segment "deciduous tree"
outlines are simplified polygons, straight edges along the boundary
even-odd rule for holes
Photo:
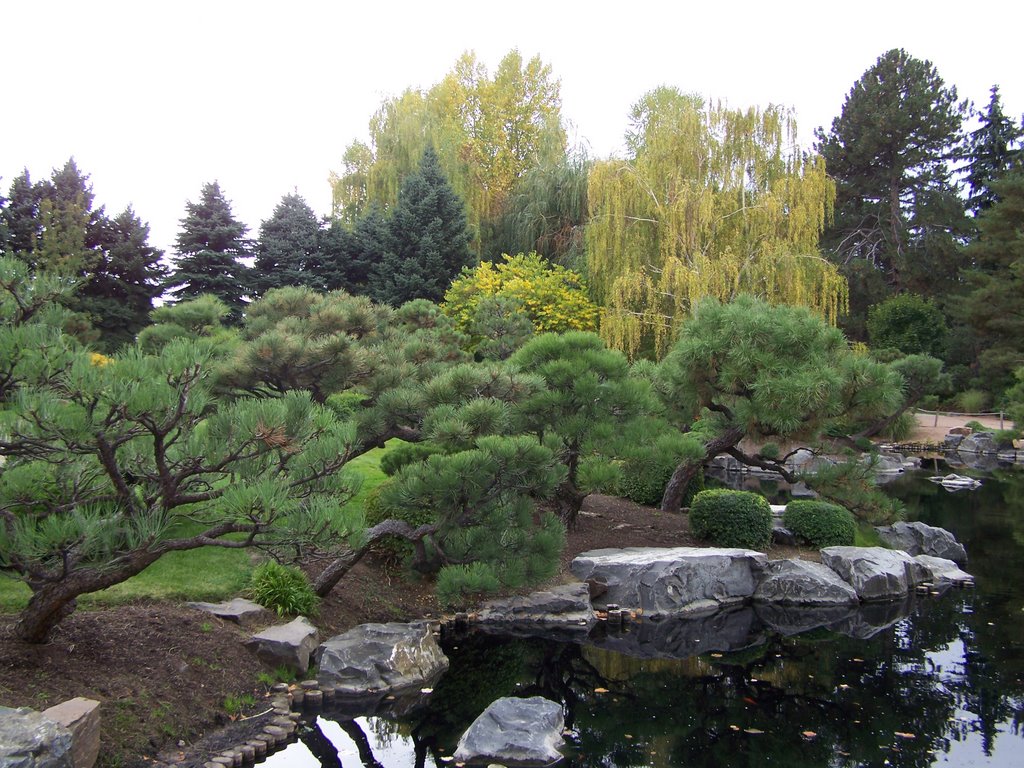
[[[590,215],[586,230],[588,277],[593,297],[602,308],[601,335],[609,344],[630,354],[663,355],[696,302],[708,295],[726,301],[742,293],[754,293],[775,302],[805,305],[832,321],[845,309],[846,285],[835,268],[817,253],[818,238],[832,210],[833,185],[820,158],[795,150],[796,125],[792,113],[779,108],[736,110],[664,87],[648,93],[632,110],[627,159],[597,162],[591,171],[588,198]]]

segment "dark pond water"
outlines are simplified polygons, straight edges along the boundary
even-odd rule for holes
[[[886,487],[908,504],[909,517],[951,529],[967,547],[977,587],[870,609],[852,616],[819,618],[830,625],[795,633],[815,621],[796,616],[788,636],[767,632],[757,613],[746,608],[699,623],[651,623],[580,645],[540,639],[477,636],[449,640],[450,670],[427,697],[430,706],[390,717],[320,717],[296,744],[268,759],[265,765],[293,768],[375,766],[447,766],[460,734],[485,706],[499,696],[540,694],[562,702],[570,735],[567,765],[581,768],[755,766],[1024,766],[1024,472],[1016,470],[987,475],[980,490],[952,494],[920,477],[902,479]]]

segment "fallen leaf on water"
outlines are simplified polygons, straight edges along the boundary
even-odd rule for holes
[[[608,689],[600,687],[594,689],[594,693],[601,694],[607,693]]]
[[[801,735],[805,738],[814,738],[817,736],[816,732],[806,730],[801,732]]]
[[[847,690],[850,686],[847,684],[840,684],[838,687],[842,690]]]
[[[710,654],[712,658],[722,658],[724,654],[718,653],[712,653]]]
[[[898,732],[894,732],[897,737],[905,739],[916,739],[916,734],[908,732],[900,732],[896,731]]]
[[[740,727],[736,725],[730,725],[729,728],[734,731],[739,731],[740,729]]]
[[[852,661],[858,663],[863,663],[863,659],[859,658],[853,658]]]
[[[746,703],[753,705],[757,705],[757,702],[753,698],[745,696],[742,700]]]
[[[745,733],[753,735],[760,735],[764,733],[762,730],[754,728],[743,729]]]
[[[629,739],[633,739],[633,735],[631,734],[624,734],[624,738]]]
[[[421,688],[421,693],[425,694],[429,694],[433,692],[433,688]]]

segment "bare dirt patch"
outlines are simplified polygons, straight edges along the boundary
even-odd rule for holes
[[[0,615],[0,705],[42,708],[79,695],[102,701],[101,766],[153,766],[155,757],[168,764],[198,764],[228,746],[242,742],[247,723],[232,723],[223,704],[227,696],[254,695],[258,703],[242,714],[255,714],[265,708],[266,687],[256,679],[263,668],[240,644],[248,633],[236,626],[174,603],[151,603],[77,612],[60,627],[50,644],[28,646],[12,638],[14,615]],[[315,622],[325,638],[365,622],[439,618],[442,614],[430,583],[408,575],[392,561],[370,555],[357,565],[322,604]],[[690,533],[686,515],[666,513],[613,497],[594,495],[588,497],[575,529],[569,532],[559,579],[568,579],[568,565],[576,554],[591,549],[632,546],[700,546]],[[818,553],[789,547],[772,547],[768,556],[815,558]]]

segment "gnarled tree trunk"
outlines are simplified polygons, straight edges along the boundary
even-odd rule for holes
[[[436,531],[436,525],[422,525],[415,529],[408,523],[398,520],[388,519],[364,531],[362,544],[358,547],[344,551],[323,570],[314,582],[313,587],[318,596],[325,597],[347,573],[353,567],[359,562],[375,541],[387,535],[395,535],[410,541],[417,547],[417,553],[422,556],[423,538]]]
[[[736,446],[744,435],[744,431],[738,427],[732,427],[721,435],[705,443],[705,454],[704,459],[700,460],[684,462],[677,466],[666,487],[660,507],[662,511],[675,512],[679,511],[686,488],[692,478],[702,467],[704,462],[725,451]]]

